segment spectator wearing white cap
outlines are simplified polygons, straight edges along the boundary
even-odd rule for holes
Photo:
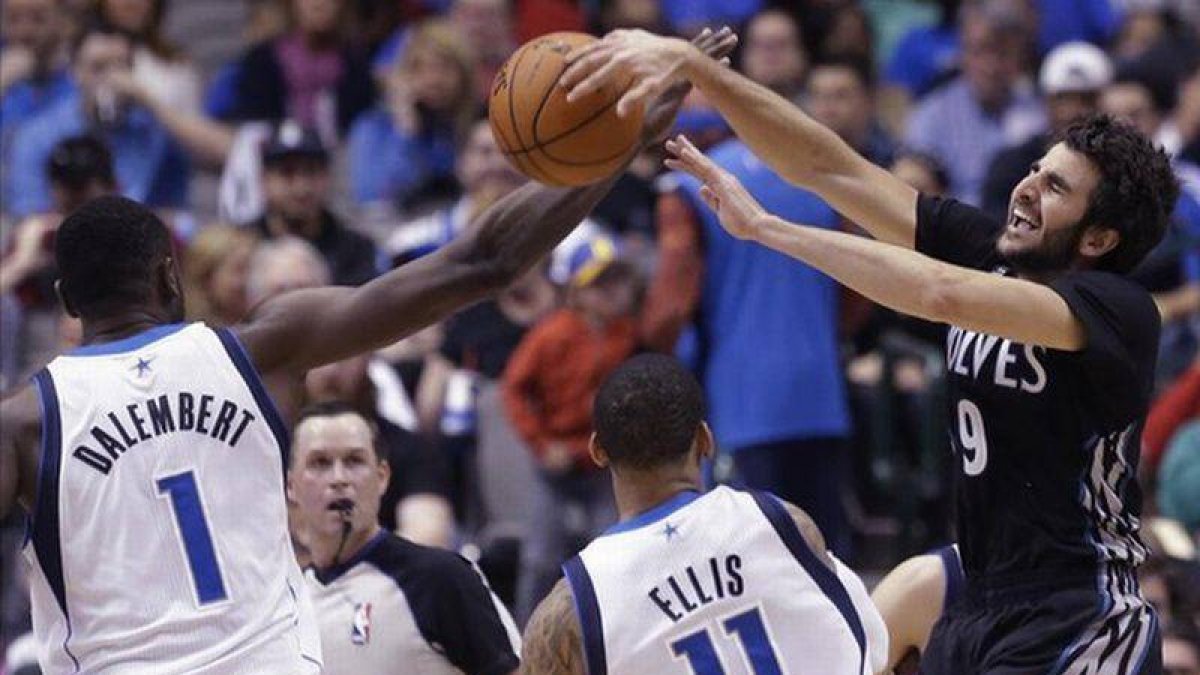
[[[998,217],[1006,216],[1012,190],[1028,172],[1032,163],[1042,157],[1058,135],[1074,121],[1097,112],[1100,94],[1113,78],[1113,67],[1109,58],[1100,48],[1085,42],[1071,42],[1058,46],[1046,56],[1039,73],[1039,86],[1049,127],[1047,131],[1036,135],[1021,143],[1007,147],[996,154],[989,166],[981,193],[981,208]]]

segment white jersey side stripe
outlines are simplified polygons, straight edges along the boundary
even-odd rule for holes
[[[794,520],[778,498],[772,494],[758,491],[749,491],[756,503],[790,552],[827,597],[831,600],[847,623],[858,645],[860,652],[859,672],[862,672],[866,659],[866,638],[862,622],[846,589],[834,571],[818,560],[799,531]]]
[[[30,535],[34,550],[42,571],[64,616],[66,627],[62,648],[74,665],[75,672],[79,672],[80,666],[78,660],[70,650],[71,626],[66,598],[59,521],[59,476],[62,453],[61,417],[56,390],[53,379],[48,369],[43,368],[33,378],[38,393],[42,416],[41,455],[36,483],[33,512],[31,516]]]
[[[576,615],[580,622],[585,660],[588,675],[607,675],[607,669],[603,630],[598,603],[592,581],[580,556],[576,555],[563,565],[563,570],[574,598]]]
[[[273,400],[268,393],[257,371],[254,367],[244,347],[231,329],[222,327],[214,331],[251,392],[253,398],[262,412],[282,451],[283,469],[285,475],[289,465],[290,441],[288,430]]]

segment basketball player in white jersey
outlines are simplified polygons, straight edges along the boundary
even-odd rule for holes
[[[702,418],[703,394],[694,378],[671,357],[645,354],[626,362],[600,387],[594,406],[593,459],[610,470],[621,521],[564,565],[565,576],[535,611],[524,634],[523,672],[540,675],[735,674],[820,673],[830,675],[867,675],[883,669],[887,654],[887,631],[860,580],[827,552],[819,530],[801,510],[767,493],[744,492],[722,487],[701,494],[701,462],[713,453],[713,439]]]
[[[263,303],[245,325],[233,330],[213,330],[201,324],[185,324],[180,277],[168,230],[152,212],[129,200],[109,196],[89,202],[63,221],[56,238],[59,293],[67,311],[83,321],[84,347],[56,359],[29,384],[0,405],[0,518],[18,501],[30,515],[29,556],[34,628],[45,673],[316,673],[322,665],[311,613],[288,536],[284,495],[286,430],[301,397],[304,374],[311,368],[384,346],[510,284],[568,233],[609,190],[616,177],[574,190],[529,184],[494,204],[459,238],[441,250],[356,288],[330,287],[297,291]],[[662,98],[647,114],[642,139],[646,144],[667,131],[685,89]],[[720,58],[733,46],[733,35],[705,33],[697,43]]]

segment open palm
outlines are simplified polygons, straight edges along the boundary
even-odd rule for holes
[[[666,163],[669,168],[686,172],[701,181],[700,195],[705,202],[716,214],[722,226],[733,236],[739,239],[751,238],[766,212],[737,179],[702,153],[683,134],[665,142],[669,156]]]

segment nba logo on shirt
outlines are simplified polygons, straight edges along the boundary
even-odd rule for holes
[[[371,620],[371,602],[356,603],[351,628],[351,640],[353,644],[360,645],[364,645],[368,644],[370,640]]]

